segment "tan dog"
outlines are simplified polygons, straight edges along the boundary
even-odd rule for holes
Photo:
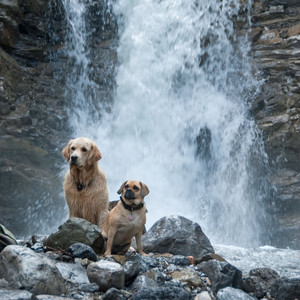
[[[87,138],[82,137],[69,141],[69,142],[62,152],[63,155],[70,164],[70,170],[65,174],[64,188],[65,196],[69,209],[69,217],[76,217],[85,219],[93,224],[97,225],[101,228],[107,215],[109,202],[108,197],[107,179],[105,174],[98,165],[98,162],[102,156],[98,148],[94,142]]]
[[[144,197],[149,194],[149,190],[147,186],[141,182],[132,180],[124,182],[118,191],[118,194],[121,194],[120,200],[114,208],[109,213],[105,221],[102,231],[103,237],[107,238],[107,247],[104,255],[108,257],[111,253],[118,254],[125,254],[131,246],[132,238],[136,237],[137,250],[140,255],[145,255],[142,249],[141,239],[146,221],[146,208],[144,202]]]

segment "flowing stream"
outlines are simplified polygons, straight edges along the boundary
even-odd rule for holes
[[[249,105],[260,85],[253,77],[248,57],[249,46],[247,36],[239,37],[234,33],[233,20],[238,18],[242,8],[239,0],[227,0],[187,1],[181,0],[103,1],[104,14],[116,16],[119,32],[119,45],[117,51],[119,63],[116,71],[114,97],[109,109],[96,101],[99,97],[99,87],[93,78],[97,77],[97,70],[90,67],[94,61],[87,44],[91,30],[86,23],[86,1],[74,0],[62,0],[70,28],[66,41],[68,45],[66,53],[73,67],[67,78],[66,98],[73,100],[69,113],[73,137],[88,136],[97,142],[103,157],[99,163],[107,174],[111,200],[118,200],[116,191],[126,179],[137,179],[149,185],[150,193],[145,199],[148,211],[147,218],[147,229],[162,216],[177,214],[198,222],[211,241],[219,246],[221,252],[228,253],[225,245],[244,247],[257,247],[269,243],[271,219],[266,212],[267,206],[272,204],[273,189],[268,182],[268,164],[260,134],[249,114]],[[249,22],[245,13],[245,23]]]

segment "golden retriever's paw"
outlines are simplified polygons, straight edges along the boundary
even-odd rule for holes
[[[104,257],[112,257],[112,254],[109,252],[105,252],[104,255]]]
[[[149,256],[149,254],[144,253],[146,252],[140,251],[139,254],[143,256]]]

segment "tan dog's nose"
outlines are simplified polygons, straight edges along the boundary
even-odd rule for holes
[[[127,189],[124,195],[125,198],[128,199],[135,199],[135,197],[134,193],[131,189]]]

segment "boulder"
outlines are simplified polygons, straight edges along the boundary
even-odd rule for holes
[[[23,246],[17,246],[9,245],[0,253],[0,278],[4,278],[8,282],[11,289],[24,289],[35,294],[42,294],[59,295],[66,292],[65,281],[54,264],[48,259],[30,249]]]
[[[125,276],[123,267],[120,264],[113,262],[103,260],[101,261],[92,263],[88,266],[87,270],[87,274],[90,282],[98,284],[100,291],[106,291],[113,287],[120,289],[124,288],[125,282]]]
[[[141,290],[145,288],[157,288],[158,286],[158,285],[155,280],[152,279],[145,275],[139,275],[134,281],[130,287],[128,287],[134,291],[138,291]]]
[[[66,250],[72,245],[78,243],[82,243],[91,247],[96,253],[101,254],[104,252],[104,240],[101,234],[99,227],[83,219],[79,218],[69,218],[64,224],[60,226],[58,231],[50,235],[45,243],[46,246],[57,249],[61,249]]]
[[[283,277],[279,279],[272,285],[271,290],[271,295],[276,299],[300,299],[300,278],[291,278]]]
[[[171,274],[172,278],[178,280],[182,283],[187,285],[193,288],[202,287],[200,288],[205,288],[205,280],[200,276],[199,272],[196,271],[192,268],[185,268],[179,271],[175,271],[172,273]]]
[[[77,243],[72,245],[71,245],[68,250],[70,253],[72,257],[77,258],[82,258],[82,259],[86,258],[94,262],[98,260],[98,258],[96,254],[93,249],[89,246],[85,244],[81,243]]]
[[[222,262],[215,260],[209,260],[202,263],[198,265],[197,264],[198,270],[206,274],[210,280],[212,285],[212,291],[216,292],[223,288],[227,287],[231,287],[240,288],[242,284],[242,272],[238,269],[232,265],[226,262]]]
[[[214,250],[209,240],[203,232],[200,225],[181,216],[171,216],[169,217],[164,217],[157,221],[142,238],[143,247],[145,252],[164,253],[168,252],[177,255],[200,257],[208,253],[214,253]]]
[[[76,263],[77,264],[66,263],[60,262],[55,264],[57,268],[61,274],[65,279],[74,283],[81,284],[88,284],[90,283],[88,278],[87,275],[86,269],[84,269],[81,265]]]
[[[201,292],[202,293],[196,295],[194,299],[195,300],[212,300],[212,299],[210,295],[207,291],[205,291]]]
[[[135,292],[132,298],[132,300],[148,299],[153,299],[157,300],[162,299],[173,299],[180,300],[184,299],[187,300],[192,299],[192,297],[190,293],[186,290],[179,284],[175,282],[169,282],[164,285],[159,287],[150,287],[150,286],[142,288],[141,290]]]
[[[0,299],[11,300],[32,300],[32,298],[33,294],[31,292],[20,290],[12,290],[0,289]]]
[[[105,300],[124,300],[126,299],[123,295],[121,291],[115,288],[111,288],[103,295],[102,299]]]
[[[227,287],[218,291],[216,299],[219,300],[231,300],[235,299],[242,300],[252,300],[257,299],[252,297],[243,291],[239,289],[236,289],[231,287]]]
[[[260,298],[264,297],[267,292],[270,292],[271,287],[279,278],[279,276],[277,272],[271,269],[267,268],[257,268],[252,270],[248,273],[251,276],[243,278],[243,290],[247,292],[247,293],[252,292],[253,292],[256,297],[260,299]]]

